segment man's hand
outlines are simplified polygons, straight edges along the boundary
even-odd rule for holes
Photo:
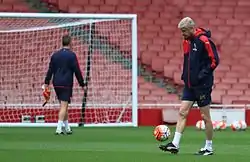
[[[44,90],[50,86],[47,84],[43,84],[42,87],[43,91]]]

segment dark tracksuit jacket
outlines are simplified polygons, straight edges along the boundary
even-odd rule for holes
[[[213,42],[209,39],[211,36],[211,32],[205,30],[201,28],[197,28],[195,32],[195,36],[190,40],[184,40],[183,44],[184,54],[183,72],[181,78],[184,82],[187,87],[192,88],[206,86],[212,87],[214,78],[213,73],[214,69],[218,66],[219,62],[219,59],[217,51],[215,46]]]
[[[53,75],[53,86],[59,88],[72,88],[73,86],[73,81],[74,73],[76,77],[80,86],[84,87],[84,81],[81,72],[78,62],[76,54],[69,49],[65,48],[63,48],[53,54],[50,61],[49,66],[49,70],[48,68],[47,74],[45,78],[45,84],[49,84],[52,77]]]

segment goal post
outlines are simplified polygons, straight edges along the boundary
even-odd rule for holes
[[[103,126],[138,126],[137,121],[138,116],[137,85],[137,18],[136,14],[82,14],[60,13],[14,13],[0,12],[0,21],[1,25],[0,32],[0,127],[53,127],[57,125],[59,105],[53,89],[49,103],[42,107],[43,102],[42,89],[41,87],[43,83],[52,53],[61,48],[61,39],[63,35],[67,34],[72,37],[72,50],[76,53],[84,79],[87,84],[87,88],[83,90],[74,78],[74,84],[72,101],[69,107],[69,122],[71,126],[77,126],[82,125],[86,127]]]

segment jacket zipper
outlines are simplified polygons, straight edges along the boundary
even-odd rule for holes
[[[190,45],[190,41],[189,43],[189,49],[188,62],[188,87],[191,88],[190,79],[190,48],[191,50]]]

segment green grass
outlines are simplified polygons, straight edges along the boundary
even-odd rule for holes
[[[162,152],[158,149],[159,142],[158,142],[153,138],[152,133],[153,127],[141,127],[139,128],[74,128],[74,134],[70,136],[56,136],[53,134],[56,128],[0,128],[0,157],[2,162],[77,162],[81,161],[86,162],[151,162],[155,161],[160,162],[165,162],[169,161],[178,162],[211,162],[222,161],[224,160],[228,162],[243,161],[249,161],[250,157],[250,139],[249,141],[250,132],[233,132],[230,130],[219,132],[215,132],[214,144],[215,154],[214,156],[204,157],[192,155],[192,154],[204,144],[204,133],[197,131],[193,128],[187,128],[181,142],[181,152],[177,155],[172,155],[168,153]],[[175,130],[171,128],[172,132]]]

